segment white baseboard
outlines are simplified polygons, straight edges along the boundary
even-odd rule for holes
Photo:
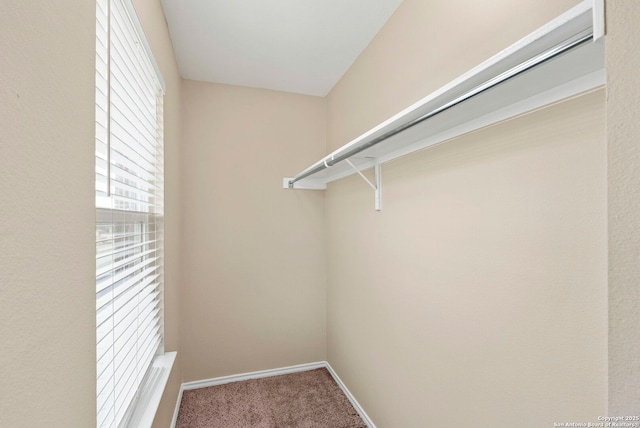
[[[369,428],[377,428],[373,422],[369,417],[349,390],[336,373],[328,362],[325,362],[325,366],[336,382],[342,390],[349,400],[354,408],[358,413],[365,423]]]
[[[328,362],[322,360],[321,362],[311,363],[280,368],[227,376],[203,380],[182,383],[173,416],[171,428],[175,428],[177,421],[180,405],[182,399],[183,391],[219,385],[247,380],[276,376],[300,372],[323,368],[327,369],[365,423],[370,428],[377,428],[335,372]]]
[[[220,385],[228,383],[237,382],[246,380],[263,378],[311,370],[319,368],[325,367],[325,362],[318,362],[314,363],[304,364],[280,368],[252,372],[203,380],[183,383],[184,390],[188,390],[201,388]]]

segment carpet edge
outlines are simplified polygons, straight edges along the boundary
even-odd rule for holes
[[[171,425],[171,428],[175,428],[184,391],[189,390],[203,388],[253,379],[257,379],[288,374],[302,372],[322,368],[326,368],[334,380],[345,395],[368,428],[377,428],[376,426],[331,366],[329,362],[325,361],[318,361],[320,362],[309,363],[245,373],[182,383],[180,389]]]

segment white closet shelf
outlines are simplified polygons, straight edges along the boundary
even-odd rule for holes
[[[379,168],[380,164],[473,131],[603,86],[606,82],[604,55],[604,9],[603,0],[584,0],[584,1],[463,75],[318,161],[295,176],[283,178],[283,187],[293,189],[325,189],[327,183],[350,175],[371,167],[376,167],[376,185],[369,183],[376,191],[376,209],[379,209],[380,185]]]

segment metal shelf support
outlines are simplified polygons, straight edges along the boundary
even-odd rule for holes
[[[370,181],[349,159],[344,159],[354,171],[374,190],[375,198],[375,211],[381,211],[381,194],[382,190],[381,177],[381,164],[376,160],[374,166],[374,178],[375,184]]]

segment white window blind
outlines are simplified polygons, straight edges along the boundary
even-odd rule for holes
[[[163,94],[161,79],[157,72],[129,0],[97,0],[96,43],[96,314],[97,336],[97,427],[117,427],[126,426],[146,375],[155,355],[162,350],[163,228]]]

